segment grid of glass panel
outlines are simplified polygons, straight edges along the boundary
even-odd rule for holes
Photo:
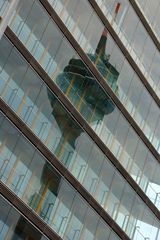
[[[22,240],[26,239],[35,240],[45,240],[49,239],[45,237],[29,222],[14,208],[0,195],[0,239],[9,240]]]
[[[43,41],[47,41],[46,36],[53,34],[53,38],[51,42],[55,44],[52,49],[53,53],[51,54],[52,58],[48,58],[47,52],[42,48],[42,44],[33,41],[33,54],[46,71],[65,94],[94,130],[121,163],[142,189],[159,209],[159,188],[160,182],[159,175],[155,173],[159,170],[159,165],[152,155],[119,111],[112,102],[102,91],[90,73],[85,72],[85,78],[79,74],[77,79],[71,72],[63,71],[72,57],[76,53],[71,48],[51,20],[47,21],[48,30],[47,34],[42,37]],[[2,91],[2,96],[14,110],[14,104],[17,108],[16,100],[12,102],[12,98],[17,98],[16,88],[12,87],[13,91],[9,99],[5,96],[5,90],[8,85],[8,77],[3,82]],[[1,56],[4,56],[2,62],[1,67],[7,70],[1,71],[3,76],[4,71],[8,72],[8,64],[4,64],[8,55],[9,57],[11,51],[9,46],[1,43]],[[12,75],[17,74],[17,71],[13,64],[17,61],[17,65],[20,65],[18,58],[13,57],[12,63],[10,64],[10,68],[12,68]],[[28,96],[29,92],[33,91],[32,84],[29,80],[28,89],[23,97],[24,101]],[[49,130],[48,123],[45,119],[43,124],[38,131],[42,128],[42,131],[46,132],[45,128]],[[34,98],[37,96],[41,99],[39,95],[40,89],[40,83],[37,92],[33,94]],[[28,112],[24,114],[29,114],[32,109],[32,103],[30,107],[26,108]],[[22,115],[20,113],[22,106],[20,110],[16,110],[18,115]],[[95,103],[94,100],[95,96],[99,99]],[[18,79],[22,77],[18,72]],[[9,58],[12,59],[12,54],[15,56],[13,52]],[[89,81],[93,83],[88,86]],[[27,48],[32,46],[30,43]],[[84,67],[83,63],[81,62],[82,67]],[[44,107],[44,100],[42,100]],[[34,114],[36,115],[37,109]]]
[[[159,97],[160,95],[160,87],[159,70],[157,67],[157,60],[159,63],[160,56],[159,52],[143,25],[130,4],[128,0],[119,0],[121,6],[118,14],[116,19],[112,24],[112,20],[114,15],[114,10],[117,3],[116,1],[108,0],[103,1],[101,0],[96,0],[96,1],[109,21],[111,22],[114,29],[133,58],[152,87]],[[150,4],[154,5],[156,3],[152,4],[150,0]]]
[[[7,9],[8,8],[11,1],[12,0],[1,0],[0,3],[0,16],[1,18],[6,15],[5,14],[5,13]],[[0,22],[1,24],[1,19]]]
[[[0,55],[4,61],[1,70],[1,75],[4,85],[1,86],[2,97],[5,101],[31,129],[40,139],[57,157],[76,178],[92,195],[127,234],[131,237],[136,233],[143,235],[143,228],[146,223],[150,230],[154,229],[157,235],[157,220],[128,184],[125,179],[121,177],[117,170],[112,166],[108,160],[96,145],[70,117],[57,100],[56,98],[25,61],[20,57],[19,53],[15,50],[7,40],[3,39],[1,46],[5,53],[2,51]],[[143,145],[138,144],[136,152],[135,163],[129,166],[133,177],[139,181],[141,186],[144,186],[153,198],[151,183],[147,185],[147,179],[146,175],[150,174],[150,182],[155,181],[156,176],[158,180],[158,174],[154,171],[159,171],[156,165],[153,173],[150,168],[154,165],[155,161],[149,153],[144,154],[144,162],[141,162],[142,171],[140,175],[136,166],[143,154]],[[16,162],[17,157],[13,157],[13,161],[11,164],[6,156],[5,149],[5,145],[8,140],[7,136],[3,132],[3,126],[1,126],[2,138],[1,148],[4,152],[2,155],[1,169],[4,182],[9,181],[12,187],[11,182],[5,174],[8,174],[7,166],[10,166],[10,172],[13,177],[14,174],[13,169],[20,169]],[[19,187],[27,182],[22,171],[17,177],[13,187],[14,191],[18,191],[20,197],[24,194],[19,191]],[[152,200],[158,208],[159,202],[159,196],[157,192]],[[20,141],[19,151],[27,155],[20,145],[25,145],[21,139]],[[150,217],[147,224],[143,218],[144,214],[148,214]],[[141,216],[139,216],[141,206],[143,206]],[[6,122],[2,124],[8,129]],[[16,139],[14,134],[13,138],[16,145]],[[11,152],[8,156],[14,156]],[[12,139],[11,134],[8,139]],[[28,161],[22,157],[25,162]],[[138,225],[141,221],[143,224]],[[18,148],[14,146],[12,149]],[[137,212],[136,216],[133,212]],[[30,154],[33,151],[29,150]],[[35,165],[37,168],[38,162]],[[16,167],[13,167],[14,163]],[[38,173],[42,171],[38,170]],[[38,161],[40,161],[38,156]]]
[[[104,27],[86,0],[74,1],[69,0],[65,4],[61,4],[61,1],[54,1],[54,8],[79,43],[95,65],[106,81],[119,98],[128,111],[145,134],[146,136],[156,149],[160,152],[160,114],[159,109],[155,102],[149,94],[142,83],[129,64],[109,34],[107,37],[107,52],[110,57],[109,63],[112,64],[109,66],[115,69],[118,78],[117,80],[118,91],[113,84],[114,77],[110,69],[105,67],[105,65],[95,59],[95,50]],[[53,80],[59,70],[61,70],[67,66],[70,59],[74,58],[74,56],[78,57],[71,47],[67,44],[62,35],[56,28],[44,10],[37,1],[30,0],[28,3],[22,1],[15,15],[14,15],[10,25],[12,29],[49,75]],[[41,21],[41,25],[37,24]],[[156,67],[156,71],[160,69]],[[60,57],[63,53],[63,58]],[[146,49],[151,49],[150,47]]]
[[[154,32],[158,39],[160,39],[160,30],[159,26],[160,18],[160,4],[159,0],[149,1],[151,0],[136,0],[137,3],[140,8],[140,9],[142,13],[147,19],[152,28],[153,28]]]
[[[0,161],[1,167],[0,166],[1,179],[6,185],[43,219],[50,227],[64,239],[76,240],[80,239],[97,240],[118,240],[119,238],[89,205],[82,198],[56,170],[52,168],[46,160],[13,126],[1,113],[0,117],[1,131],[1,157]]]

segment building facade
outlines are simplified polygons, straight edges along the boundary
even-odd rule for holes
[[[0,239],[11,240],[24,239],[35,240],[54,239],[77,240],[160,240],[160,97],[160,37],[159,24],[160,1],[127,0],[19,0],[0,0],[0,108]]]

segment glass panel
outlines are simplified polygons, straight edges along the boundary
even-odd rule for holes
[[[6,11],[9,6],[9,5],[11,1],[12,0],[1,0],[0,3],[0,17],[3,18],[1,17],[5,16]]]
[[[29,204],[49,225],[53,223],[55,231],[61,235],[65,234],[67,228],[66,225],[71,216],[68,209],[72,209],[75,196],[75,194],[72,189],[67,187],[66,182],[61,180],[60,176],[53,171],[48,164],[44,164],[44,160],[26,140],[19,134],[17,134],[17,130],[13,129],[7,121],[1,118],[1,138],[2,136],[1,145],[1,179],[25,202]],[[54,97],[55,104],[53,109],[58,117],[53,122],[53,135],[48,138],[50,132],[44,131],[44,134],[40,131],[37,131],[39,121],[33,126],[33,130],[36,129],[38,136],[44,138],[46,145],[48,140],[49,145],[51,149],[63,163],[67,168],[67,165],[73,174],[77,174],[78,178],[84,186],[98,201],[110,215],[115,219],[118,224],[122,227],[122,223],[119,219],[125,221],[125,225],[132,224],[134,229],[135,217],[127,218],[124,217],[130,213],[127,202],[123,202],[123,194],[125,190],[125,181],[99,150],[93,143],[72,120],[65,112]],[[69,132],[64,133],[68,126],[70,126],[69,131],[70,135],[65,135]],[[58,122],[63,119],[63,124],[58,126]],[[147,173],[148,166],[146,164],[144,173]],[[64,131],[62,135],[61,135],[59,127],[61,126],[61,131]],[[132,193],[136,197],[135,192],[130,188]],[[75,165],[79,163],[79,170]],[[43,116],[41,112],[37,113],[42,116]],[[65,207],[61,202],[65,202]],[[43,128],[40,124],[40,130]],[[49,108],[45,107],[45,111]],[[72,143],[76,143],[75,147]],[[72,149],[72,153],[70,153],[70,149]],[[149,172],[150,176],[154,176]],[[60,136],[57,138],[57,133]],[[71,126],[73,127],[74,131],[72,130]],[[56,197],[58,193],[58,200]],[[81,135],[76,135],[81,133]]]
[[[98,176],[100,175],[104,156],[91,142],[88,138],[86,134],[82,133],[82,129],[76,125],[57,102],[56,98],[23,59],[15,49],[11,49],[10,44],[3,38],[2,43],[0,62],[3,68],[0,75],[3,79],[1,89],[1,96],[6,103],[11,107],[42,141],[73,174],[91,193],[95,193],[100,180]],[[127,170],[138,184],[142,181],[141,187],[148,195],[154,203],[158,206],[157,197],[159,191],[154,187],[153,183],[159,184],[159,180],[153,181],[148,171],[144,171],[146,157],[148,150],[118,110],[112,103],[113,111],[109,114],[102,112],[101,106],[103,106],[100,98],[100,103],[95,106],[90,94],[92,90],[94,96],[97,96],[97,85],[91,87],[87,86],[84,105],[81,99],[77,99],[77,95],[73,94],[68,95],[76,107],[79,106],[79,110],[91,126],[108,147]],[[64,91],[72,92],[71,86],[66,84],[67,78],[62,79],[57,77],[59,82],[63,79],[62,87],[68,89]],[[138,155],[137,151],[138,145],[143,145],[144,154],[138,159]],[[80,96],[84,93],[82,85],[78,89]],[[152,188],[153,194],[149,194],[146,184]],[[153,158],[155,169],[159,169],[157,161]],[[103,203],[103,193],[102,192],[99,201]],[[141,125],[146,129],[146,125],[141,121]],[[7,55],[3,50],[7,48],[8,50]],[[147,114],[142,106],[142,110],[147,117]],[[105,100],[107,105],[109,99]],[[93,112],[93,107],[94,105],[95,111]],[[61,113],[59,116],[59,110]],[[142,97],[143,103],[144,98]]]
[[[34,226],[18,212],[13,208],[11,204],[9,204],[1,195],[0,198],[0,239],[15,240],[22,240],[26,239],[39,240],[46,240],[49,238],[44,237]]]
[[[108,160],[93,142],[71,118],[57,100],[54,94],[50,91],[39,77],[24,61],[16,50],[12,49],[7,61],[12,64],[5,64],[1,72],[5,83],[5,90],[2,91],[2,97],[23,120],[37,136],[57,157],[71,172],[108,212],[113,218],[117,218],[117,209],[121,209],[119,206],[123,192],[123,187],[119,189],[119,195],[114,194],[117,191],[112,191],[117,174],[113,166],[109,164]],[[154,186],[155,182],[158,185],[160,181],[158,173],[154,176],[158,168],[158,163],[151,154],[153,170],[152,173],[148,171],[149,161],[146,157],[148,153],[145,145],[143,145],[144,154],[141,155],[142,159],[138,157],[134,157],[141,142],[133,130],[115,108],[112,114],[105,115],[104,122],[99,129],[99,135],[103,137],[107,144],[136,181],[147,194],[154,203],[159,206],[158,196],[159,190]],[[16,177],[14,183],[12,183],[12,174],[9,180],[6,172],[3,173],[8,162],[8,157],[4,156],[1,167],[2,175],[2,179],[8,183],[12,189],[22,195],[24,194],[20,186],[25,174],[26,168],[21,172],[19,177]],[[22,79],[17,78],[16,75],[11,74],[13,70],[14,62],[16,62],[22,71]],[[14,157],[13,163],[8,165],[10,172],[13,167],[15,173],[17,172],[16,161]],[[114,207],[107,209],[108,200],[110,203],[113,198]],[[9,89],[17,89],[13,96]],[[5,145],[6,137],[2,135],[4,139],[2,146]],[[45,216],[46,208],[41,216]],[[17,152],[20,159],[22,154]],[[150,194],[151,188],[154,194]],[[40,169],[44,168],[42,163]],[[60,228],[59,224],[56,229]],[[24,141],[20,141],[19,145]],[[32,154],[32,150],[28,151]],[[27,159],[27,155],[23,159]],[[12,98],[12,101],[7,100]]]
[[[139,78],[126,60],[124,56],[117,46],[115,42],[104,27],[87,1],[82,0],[78,1],[70,0],[66,2],[58,1],[50,2],[54,8],[88,56],[92,62],[97,68],[102,76],[122,102],[128,111],[136,121],[140,128],[144,128],[144,133],[158,151],[157,144],[160,140],[160,135],[155,135],[156,141],[149,135],[155,131],[156,125],[151,123],[160,117],[159,108],[145,89]],[[94,96],[98,94],[102,96],[102,91],[95,80],[96,90],[89,83],[91,76],[83,63],[58,30],[40,4],[36,1],[29,5],[25,11],[25,5],[22,0],[17,11],[14,16],[10,26],[27,48],[50,76],[84,116],[88,110],[87,121],[94,123],[94,127],[97,128],[97,123],[94,121],[101,121],[100,117],[96,116],[97,112],[97,107],[93,105],[93,101],[86,99],[85,93],[87,95],[89,90]],[[159,53],[155,52],[154,44],[147,39],[145,43],[142,41],[146,33],[142,26],[138,21],[136,29],[130,27],[128,28],[134,30],[133,34],[129,33],[129,37],[133,35],[132,46],[140,46],[135,49],[136,60],[139,53],[139,58],[147,59],[145,63],[155,82],[155,88],[158,89],[159,76],[157,62],[159,62]],[[155,120],[152,113],[144,114],[143,109],[147,108],[151,102],[156,113]],[[108,114],[112,111],[113,107],[108,103]],[[135,18],[135,14],[132,9],[133,19]],[[119,10],[124,10],[122,5]],[[65,84],[61,81],[65,78]],[[20,20],[21,26],[17,25]],[[140,99],[144,96],[145,101]],[[24,16],[23,12],[29,14]],[[147,79],[151,79],[147,74]],[[119,19],[119,14],[116,18]],[[131,15],[129,12],[129,19]],[[36,24],[40,22],[41,24]]]
[[[136,0],[137,3],[141,11],[145,16],[149,22],[149,23],[153,29],[158,39],[160,38],[160,32],[157,26],[158,26],[159,18],[160,8],[160,4],[158,0],[156,0],[152,3],[148,0],[144,1],[140,0]]]
[[[129,2],[126,0],[120,0],[119,3],[118,12],[116,11],[117,7],[117,2],[108,0],[103,1],[101,0],[96,0],[97,3],[106,17],[109,21],[123,43],[129,52],[132,57],[135,61],[142,72],[143,73],[153,89],[154,89],[158,96],[160,96],[160,90],[157,86],[157,82],[152,73],[150,72],[154,64],[156,64],[156,60],[155,55],[159,54],[159,52],[143,25]],[[155,7],[156,3],[154,3],[149,9],[149,11],[153,9],[153,6]],[[158,73],[160,69],[156,68],[156,73]],[[159,29],[157,32],[159,33]],[[159,83],[159,78],[158,81]]]
[[[34,211],[56,232],[64,239],[68,239],[75,240],[83,238],[93,240],[100,221],[104,224],[105,230],[109,236],[111,230],[88,205],[82,198],[75,189],[69,185],[69,184],[47,161],[17,130],[16,128],[12,126],[10,122],[1,114],[0,122],[1,124],[0,140],[1,144],[0,173],[0,177],[3,182]],[[115,233],[115,239],[119,239]],[[8,215],[7,211],[4,212]]]
[[[65,234],[67,227],[67,222],[70,216],[68,209],[72,208],[72,203],[75,195],[70,188],[67,187],[65,181],[60,180],[61,178],[52,170],[48,164],[45,164],[43,159],[24,138],[17,134],[17,130],[14,130],[7,121],[4,121],[1,117],[1,130],[2,134],[1,155],[2,159],[1,166],[1,180],[6,183],[23,201],[28,203],[48,224],[52,224],[54,221],[54,229],[61,235]],[[127,201],[122,203],[125,188],[124,181],[110,164],[104,160],[103,162],[104,157],[96,147],[92,147],[93,143],[88,139],[87,149],[91,149],[89,150],[87,162],[83,158],[83,156],[75,154],[71,155],[82,159],[85,164],[85,168],[92,174],[87,176],[87,179],[90,184],[88,189],[93,195],[102,205],[104,208],[117,222],[121,226],[123,216],[123,222],[130,220],[125,218],[123,211],[129,211]],[[100,163],[98,168],[94,168],[92,164],[100,157],[100,158],[103,163],[102,168]],[[61,203],[61,200],[67,204],[67,210]],[[62,152],[60,156],[62,156],[64,152],[64,148],[60,148]],[[83,149],[85,149],[87,139],[84,143]],[[81,167],[79,175],[83,173]],[[88,181],[84,182],[86,189],[88,185],[85,185]],[[73,166],[74,162],[72,158],[72,170]],[[56,199],[57,193],[60,198]],[[119,216],[121,216],[121,221],[119,221]],[[59,184],[57,188],[55,184]],[[71,118],[69,123],[72,123]],[[60,111],[60,104],[58,108]],[[83,154],[86,156],[84,150]],[[52,220],[52,216],[55,215]],[[58,144],[57,149],[59,150]],[[94,178],[96,181],[93,182]],[[77,147],[79,147],[77,142]],[[79,154],[83,151],[81,150]],[[131,190],[134,194],[133,190]]]

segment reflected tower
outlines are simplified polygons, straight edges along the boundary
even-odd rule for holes
[[[98,125],[101,120],[107,115],[113,112],[115,107],[111,100],[98,85],[94,77],[90,72],[81,59],[72,58],[64,69],[63,72],[56,77],[56,83],[64,93],[74,104],[77,110],[84,115],[88,123]],[[47,90],[49,101],[52,108],[52,114],[58,125],[61,135],[54,154],[63,162],[65,166],[69,166],[75,147],[76,140],[82,132],[82,129],[77,127],[71,119],[67,117],[65,112],[61,108],[59,104],[57,107],[56,101],[57,103],[56,97],[52,94],[50,90]],[[50,210],[54,203],[55,196],[58,196],[58,190],[61,179],[51,169],[49,164],[45,164],[41,178],[42,186],[38,193],[33,194],[30,200],[30,206],[47,221],[50,217]],[[94,54],[87,54],[88,58],[94,63],[103,77],[112,89],[114,93],[118,94],[118,86],[117,82],[119,73],[116,69],[110,62],[110,55],[105,53],[107,42],[107,37],[108,33],[106,28],[104,28]],[[119,6],[118,4],[115,11],[115,17],[118,12]],[[88,108],[91,111],[88,113]],[[48,194],[48,201],[46,197]],[[69,147],[70,151],[67,151]]]
[[[74,102],[74,105],[79,112],[83,113],[83,115],[90,124],[94,124],[98,125],[105,115],[112,113],[114,110],[114,105],[111,99],[108,97],[106,95],[98,85],[93,75],[89,71],[81,59],[72,58],[64,69],[62,73],[57,76],[56,81],[57,84],[60,88],[71,101]],[[109,54],[106,54],[105,51],[107,43],[107,31],[108,30],[104,29],[101,36],[94,54],[86,54],[89,58],[96,66],[104,78],[111,87],[114,92],[118,95],[118,87],[117,82],[119,73],[113,65],[109,61]],[[57,122],[60,129],[63,133],[56,151],[58,158],[63,155],[64,149],[64,145],[68,144],[74,149],[76,140],[81,133],[81,130],[75,129],[70,120],[68,121],[64,115],[64,113],[54,107],[56,99],[52,93],[48,89],[48,97],[53,111],[52,113]]]

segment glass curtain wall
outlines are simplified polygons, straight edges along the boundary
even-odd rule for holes
[[[155,0],[151,2],[150,0],[136,0],[137,3],[140,8],[141,12],[144,14],[152,28],[153,28],[154,32],[158,39],[160,39],[160,31],[159,27],[160,17],[160,4],[159,0]]]
[[[13,240],[47,240],[49,239],[45,237],[25,218],[10,204],[0,195],[0,239]]]
[[[31,52],[43,67],[48,74],[59,87],[94,130],[112,152],[149,197],[158,208],[159,206],[159,177],[155,173],[159,167],[158,163],[150,153],[147,148],[128,123],[106,94],[104,94],[93,77],[68,43],[61,33],[47,15],[40,5],[36,1],[33,5],[37,10],[35,12],[42,11],[40,15],[43,23],[38,31],[40,35],[42,26],[44,25],[45,30],[42,34],[41,40],[37,43],[36,39],[30,38],[28,45],[26,43],[27,49],[31,48]],[[4,65],[4,69],[9,67],[5,65],[5,58],[7,58],[7,50],[9,55],[10,48],[5,46],[5,44],[1,51],[4,56],[2,66]],[[54,44],[50,46],[51,48],[46,49],[42,46],[42,41],[46,46],[49,42]],[[4,89],[9,85],[3,81],[4,86],[2,88],[2,98],[5,93]],[[25,37],[23,29],[27,29],[25,23],[22,27],[22,31],[19,36]],[[13,64],[9,64],[12,69],[12,75],[16,74],[14,67],[15,59]],[[43,132],[46,127],[47,123],[43,123]],[[52,107],[52,97],[49,95],[51,105]],[[151,160],[153,162],[151,167],[152,171],[150,171]],[[50,59],[48,53],[49,49],[50,49]],[[28,94],[26,90],[25,99]],[[13,97],[17,90],[14,90]],[[32,111],[31,106],[28,111]],[[142,108],[145,113],[144,105]],[[53,36],[48,39],[47,36]],[[2,73],[9,70],[3,70]],[[114,84],[115,89],[118,87]],[[34,33],[30,33],[32,37]],[[19,39],[23,41],[23,37]],[[139,162],[139,155],[141,159]],[[44,19],[42,17],[44,13]]]
[[[147,224],[149,230],[153,230],[157,235],[158,227],[158,222],[155,217],[140,199],[126,181],[118,172],[95,144],[69,115],[60,104],[53,93],[47,87],[40,78],[6,39],[1,40],[2,51],[1,55],[1,79],[3,79],[1,87],[1,97],[30,128],[36,135],[47,147],[53,153],[99,203],[106,211],[131,238],[138,230],[143,236],[143,224]],[[34,190],[30,193],[29,197],[25,197],[24,190],[33,188],[27,186],[31,175],[33,187],[35,173],[26,175],[28,171],[26,167],[22,167],[21,161],[29,162],[27,166],[32,166],[29,159],[34,159],[34,151],[30,146],[28,151],[31,155],[25,152],[26,147],[21,138],[16,140],[17,131],[13,136],[6,130],[10,128],[4,120],[1,127],[2,131],[1,156],[2,156],[1,167],[2,181],[21,197],[23,201],[31,201],[32,207],[32,199],[29,200]],[[138,144],[136,151],[135,163],[129,165],[132,170],[132,177],[140,181],[141,186],[145,186],[148,191],[152,189],[148,183],[148,175],[151,182],[157,180],[159,175],[157,174],[158,168],[153,164],[156,163],[149,152],[145,154],[145,146]],[[43,203],[42,198],[38,195],[43,193],[43,189],[48,189],[35,180],[38,185],[38,190],[35,190],[37,195],[33,196],[33,206],[39,212],[40,208],[36,207],[39,202]],[[51,175],[43,173],[43,164],[41,166],[39,154],[33,161],[33,168],[39,166],[37,173],[42,172],[42,177]],[[15,139],[11,143],[11,149],[17,149],[14,156],[11,150],[6,149],[6,142]],[[140,176],[136,166],[143,155],[145,160],[138,165],[143,169]],[[152,200],[156,203],[158,208],[159,201],[157,192]],[[135,230],[136,226],[143,222],[142,227]],[[51,182],[48,178],[46,185],[49,187]],[[149,218],[144,218],[144,214],[148,214]],[[154,172],[151,171],[151,166],[154,167]],[[43,204],[48,209],[50,205]],[[45,217],[45,212],[41,214]]]
[[[103,239],[112,240],[119,240],[119,238],[108,226],[80,195],[47,161],[19,131],[1,114],[0,119],[1,130],[0,134],[1,148],[0,170],[1,176],[1,181],[6,184],[8,188],[14,192],[25,203],[33,210],[57,233],[64,239],[76,240],[80,239],[97,240],[105,240]],[[2,223],[2,228],[5,226]],[[3,234],[5,234],[4,230]]]
[[[1,0],[0,3],[0,24],[1,22],[1,18],[4,16],[5,12],[9,6],[9,5],[11,1],[12,0]]]
[[[100,54],[98,47],[98,43],[101,37],[104,27],[91,7],[86,0],[74,1],[69,0],[62,4],[61,1],[54,1],[54,8],[83,49],[109,85],[118,97],[152,144],[160,153],[160,116],[159,109],[155,102],[147,91],[137,75],[131,67],[111,37],[108,33],[106,39],[102,40],[102,47],[105,54]],[[54,24],[40,4],[36,1],[29,0],[29,4],[22,1],[21,2],[16,13],[13,17],[10,26],[11,28],[44,69],[53,80],[57,73],[58,69],[65,69],[66,72],[76,71],[74,67],[70,68],[70,66],[80,64],[78,75],[82,74],[82,68],[84,68],[84,64],[79,61],[74,59],[77,55],[64,39],[60,32],[58,32]],[[156,71],[159,71],[159,69],[156,64]],[[69,64],[68,70],[64,68]],[[41,25],[35,24],[40,22],[42,23]],[[147,47],[148,51],[152,47]],[[63,59],[61,58],[61,54],[63,54]]]
[[[159,52],[154,43],[147,32],[128,0],[119,0],[120,4],[120,9],[117,17],[112,25],[114,29],[131,55],[150,84],[159,97],[160,95],[160,88],[159,69],[157,69],[157,62],[159,62],[160,56]],[[117,3],[116,1],[108,0],[103,1],[101,0],[96,0],[97,3],[102,10],[104,14],[111,23],[114,15],[114,10]],[[146,2],[150,2],[151,7],[149,9],[150,13],[151,11],[157,3],[155,0],[152,5],[151,1],[144,1]],[[157,18],[160,16],[158,14]],[[151,15],[154,16],[156,15]]]

